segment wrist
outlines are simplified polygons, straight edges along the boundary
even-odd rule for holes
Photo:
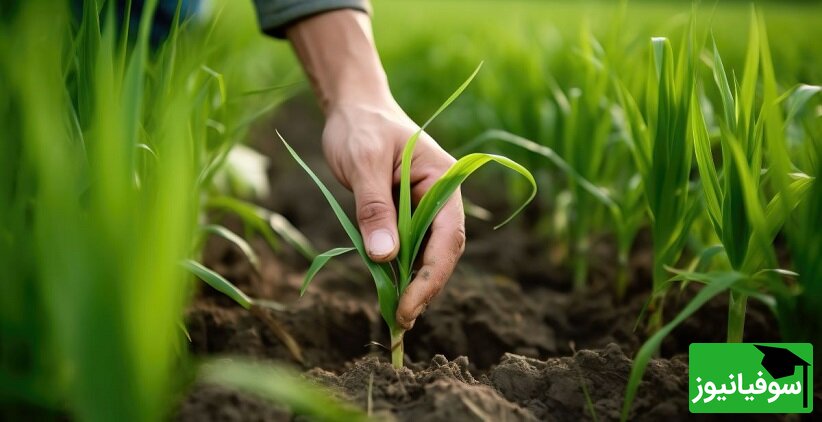
[[[390,91],[386,76],[381,67],[377,69],[369,68],[359,68],[355,67],[341,71],[335,76],[333,84],[328,84],[322,89],[316,89],[322,109],[326,115],[338,109],[354,107],[363,108],[394,109],[399,107]]]
[[[391,106],[395,103],[389,89],[387,78],[380,62],[373,39],[369,16],[360,12],[351,10],[337,10],[312,17],[298,23],[287,29],[287,35],[305,70],[322,108],[326,115],[338,108],[346,105],[355,104],[379,106]]]

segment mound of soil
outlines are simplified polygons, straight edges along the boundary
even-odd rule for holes
[[[398,370],[372,356],[357,361],[339,376],[317,368],[308,374],[344,394],[352,402],[367,407],[369,384],[373,411],[378,414],[388,414],[400,421],[430,420],[434,421],[467,420],[577,420],[595,418],[618,419],[631,362],[616,344],[611,344],[603,349],[578,351],[574,356],[540,360],[508,353],[488,371],[477,375],[472,372],[467,358],[460,357],[450,361],[441,355],[437,355],[425,366]],[[636,400],[635,414],[646,420],[657,420],[687,413],[687,364],[678,358],[673,360],[654,360],[650,366],[644,382],[655,387],[642,389]]]
[[[425,365],[412,365],[398,370],[376,356],[367,356],[351,363],[339,374],[318,367],[308,371],[306,376],[329,388],[342,398],[371,411],[372,416],[379,420],[416,421],[487,421],[491,420],[530,421],[544,420],[573,421],[583,419],[618,420],[631,361],[616,344],[611,344],[603,349],[578,351],[573,356],[540,360],[508,353],[488,371],[475,372],[465,356],[450,360],[437,354]],[[670,360],[660,359],[651,362],[636,400],[631,419],[654,421],[663,419],[678,420],[687,413],[687,363],[680,357]],[[290,417],[287,411],[249,395],[210,385],[198,385],[182,404],[178,414],[179,420],[228,421],[253,420],[285,420]]]

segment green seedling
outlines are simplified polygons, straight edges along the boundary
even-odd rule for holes
[[[772,243],[777,234],[809,187],[812,178],[800,172],[790,172],[787,150],[771,147],[767,162],[763,153],[766,121],[771,108],[778,107],[766,39],[760,35],[765,29],[757,23],[756,13],[752,14],[749,44],[742,82],[732,90],[715,42],[713,46],[713,75],[722,101],[723,111],[719,127],[722,160],[724,164],[721,173],[717,172],[713,159],[709,132],[695,93],[692,103],[691,120],[697,162],[700,174],[707,211],[717,236],[720,240],[729,265],[733,270],[751,276],[766,268],[774,268],[778,265]],[[740,287],[730,290],[727,341],[742,342],[748,294],[743,291],[743,287],[750,288],[749,283],[741,283]],[[764,85],[772,87],[765,90],[761,111],[757,113],[755,98],[760,65]],[[781,192],[770,196],[767,206],[761,199],[769,196],[761,189],[765,186],[763,175],[782,187]],[[771,144],[785,144],[784,130],[778,129],[768,134]]]
[[[182,18],[179,6],[167,39],[153,50],[148,41],[157,0],[145,0],[137,31],[128,16],[118,20],[116,7],[137,2],[82,1],[82,15],[74,16],[67,1],[33,0],[3,8],[0,37],[0,121],[6,129],[0,145],[0,264],[3,268],[0,319],[0,420],[51,419],[150,421],[167,419],[188,378],[187,351],[181,322],[186,304],[192,296],[190,277],[179,261],[189,262],[190,268],[205,269],[189,260],[199,257],[198,240],[203,232],[223,237],[250,254],[249,245],[217,225],[198,228],[206,204],[215,190],[212,182],[227,152],[245,137],[249,112],[257,113],[258,108],[227,100],[251,80],[226,63],[244,63],[236,32],[212,37],[214,31],[247,27],[233,20],[219,21],[219,10],[235,9],[238,2],[217,2],[212,20],[196,23]],[[277,305],[257,300],[248,306],[272,308]],[[231,287],[215,279],[216,286]],[[211,369],[219,371],[219,361]]]
[[[819,198],[804,201],[810,191],[820,189],[813,177],[796,169],[789,157],[784,121],[781,114],[781,103],[787,99],[791,114],[799,114],[819,89],[798,87],[791,95],[777,96],[775,78],[763,19],[752,13],[749,46],[742,83],[734,85],[733,95],[717,47],[713,46],[713,76],[720,93],[723,113],[718,123],[723,167],[719,172],[713,160],[710,135],[697,96],[693,91],[689,120],[707,213],[721,245],[706,248],[697,257],[691,269],[684,271],[664,267],[677,275],[655,288],[654,296],[660,294],[678,282],[696,282],[704,285],[698,294],[681,310],[677,316],[648,339],[636,355],[629,379],[621,419],[626,420],[645,368],[668,334],[709,300],[722,293],[730,291],[727,341],[742,341],[747,298],[754,297],[775,309],[785,332],[794,334],[790,338],[802,341],[818,339],[818,326],[801,322],[818,314],[818,310],[804,307],[818,301],[818,279],[804,279],[805,285],[795,286],[780,279],[784,276],[794,277],[801,276],[793,271],[777,269],[773,241],[784,224],[789,221],[798,207],[799,220],[809,225],[790,226],[795,245],[809,248],[810,255],[798,254],[797,267],[813,277],[818,274],[819,234],[807,229],[819,218]],[[808,139],[804,140],[801,150],[809,157],[819,157],[819,141],[813,137],[814,126],[810,125]],[[712,258],[724,254],[731,270],[705,272]],[[761,66],[762,104],[760,110],[755,107],[756,84]],[[786,323],[809,328],[785,329]],[[805,166],[815,175],[816,164]],[[794,230],[799,229],[810,234],[799,234]],[[766,146],[769,153],[766,157],[763,151]]]
[[[359,231],[324,184],[280,135],[281,140],[297,163],[304,169],[320,189],[354,245],[350,247],[333,249],[318,255],[308,270],[300,294],[305,292],[315,274],[332,258],[347,252],[357,251],[368,268],[376,285],[380,312],[389,329],[391,341],[392,364],[396,369],[403,366],[403,341],[404,329],[397,324],[395,316],[399,299],[412,279],[412,266],[420,250],[424,236],[436,215],[456,190],[473,172],[489,162],[496,162],[519,173],[530,182],[532,189],[530,196],[510,217],[496,227],[503,225],[520,212],[536,196],[536,183],[530,172],[519,164],[503,156],[475,153],[462,157],[439,179],[421,199],[412,214],[410,179],[412,155],[416,141],[431,121],[462,93],[480,69],[479,66],[473,73],[440,107],[432,116],[407,142],[402,154],[400,193],[398,215],[398,228],[400,239],[400,250],[397,258],[391,263],[377,264],[368,257]]]
[[[695,40],[692,23],[688,34],[684,39],[676,63],[670,42],[665,38],[652,38],[650,45],[650,66],[646,97],[646,111],[644,117],[632,96],[624,86],[617,86],[620,100],[627,116],[625,122],[631,143],[635,163],[642,180],[649,216],[654,254],[653,271],[653,295],[648,306],[651,313],[648,325],[648,332],[654,332],[662,326],[662,307],[665,291],[658,288],[669,278],[666,266],[675,266],[682,252],[692,223],[697,216],[699,208],[690,193],[690,177],[693,148],[688,129],[688,115],[696,77],[692,58]]]
[[[791,96],[796,100],[791,103],[809,102],[813,107],[806,107],[810,112],[802,113],[801,120],[805,134],[798,150],[797,166],[805,171],[814,180],[804,199],[797,207],[786,225],[785,230],[791,253],[793,267],[799,275],[797,279],[798,285],[794,294],[777,299],[777,314],[780,326],[780,332],[785,340],[807,342],[817,345],[822,344],[822,258],[822,235],[818,230],[822,225],[822,152],[822,120],[818,113],[822,87],[804,85],[797,88]],[[768,111],[769,116],[766,127],[773,122],[779,127],[779,109]],[[822,362],[822,347],[816,347],[814,351],[814,362]],[[785,151],[785,143],[769,145],[770,155],[775,148]],[[789,181],[778,181],[781,185],[780,191],[788,191]],[[809,95],[815,96],[815,101],[810,101]],[[791,201],[785,201],[786,206]]]
[[[557,169],[586,195],[605,208],[612,219],[617,240],[618,262],[619,266],[617,276],[616,291],[619,298],[623,298],[628,282],[628,258],[632,244],[637,232],[643,222],[643,213],[639,206],[641,205],[642,191],[638,176],[631,178],[622,192],[615,193],[600,185],[596,185],[587,179],[549,147],[505,131],[493,129],[483,133],[468,144],[465,148],[470,148],[493,141],[497,141],[517,146],[536,155],[543,157],[544,161]]]

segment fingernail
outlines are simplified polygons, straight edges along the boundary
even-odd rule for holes
[[[372,233],[369,239],[369,250],[372,255],[380,257],[390,254],[394,248],[394,240],[390,232],[384,229],[379,229]]]

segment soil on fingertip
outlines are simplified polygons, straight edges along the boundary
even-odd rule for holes
[[[209,239],[204,258],[206,264],[228,278],[249,295],[280,304],[252,314],[221,294],[203,285],[187,312],[186,325],[191,338],[190,350],[199,357],[238,355],[289,363],[304,371],[304,376],[332,389],[341,397],[366,410],[370,398],[374,416],[403,421],[518,420],[618,420],[633,356],[647,337],[638,319],[649,293],[651,253],[648,233],[641,233],[634,247],[629,274],[632,281],[624,300],[614,296],[615,265],[613,241],[605,237],[595,243],[587,290],[574,292],[566,257],[535,234],[535,215],[528,214],[495,232],[489,222],[468,218],[466,253],[448,284],[405,336],[406,368],[397,371],[388,364],[389,353],[380,345],[388,344],[387,331],[378,311],[373,283],[357,256],[342,257],[337,265],[320,272],[303,298],[298,293],[308,261],[284,242],[275,253],[260,238],[251,242],[262,263],[257,271],[235,247],[222,239]],[[351,211],[352,200],[326,169],[319,144],[321,126],[315,106],[303,97],[291,101],[268,126],[257,128],[258,147],[271,157],[271,196],[260,204],[285,216],[321,250],[349,244],[317,188],[267,135],[279,130]],[[651,360],[632,408],[631,420],[683,420],[687,418],[687,354],[689,343],[724,341],[727,297],[716,297],[666,338],[657,359]],[[285,410],[248,395],[216,386],[196,384],[178,406],[177,420],[289,420],[294,417]],[[745,332],[747,341],[779,341],[776,321],[767,308],[751,300]],[[699,290],[694,285],[672,291],[664,302],[667,321]],[[303,360],[298,362],[271,326],[271,319],[300,346]],[[503,217],[508,208],[501,197],[478,204]],[[467,199],[488,199],[471,193],[479,188],[468,184],[463,191]],[[242,225],[228,216],[220,221],[241,233]]]

